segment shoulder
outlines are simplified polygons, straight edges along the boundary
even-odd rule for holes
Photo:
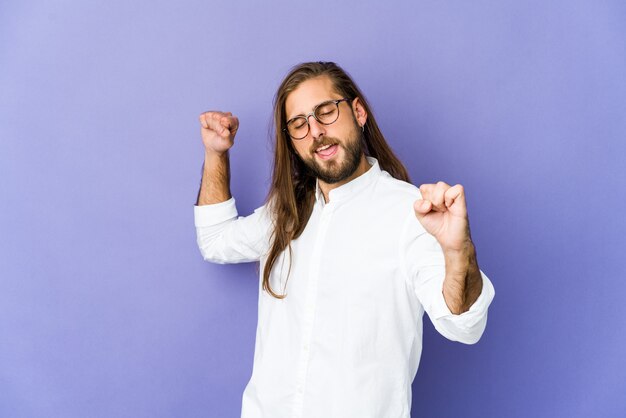
[[[377,219],[381,222],[383,218],[388,222],[392,222],[395,224],[402,225],[410,219],[415,217],[413,205],[415,201],[422,198],[419,188],[412,184],[395,178],[385,171],[381,171],[375,184],[370,193],[367,193],[367,202],[364,202],[367,206],[373,219]]]
[[[387,172],[383,170],[380,175],[377,184],[376,190],[377,198],[383,199],[391,203],[403,203],[408,201],[412,204],[416,199],[421,199],[421,193],[418,187],[411,183],[400,180],[393,177]]]
[[[422,226],[416,217],[413,204],[417,200],[422,198],[419,188],[413,184],[393,177],[387,171],[381,171],[372,192],[367,194],[366,209],[360,208],[367,213],[369,227],[380,232],[377,236],[385,236],[391,233],[398,242],[421,235],[424,231]]]

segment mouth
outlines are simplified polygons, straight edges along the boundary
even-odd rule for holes
[[[336,144],[328,144],[330,145],[325,145],[318,148],[315,152],[321,159],[327,159],[331,157],[336,153],[338,149],[338,145]]]

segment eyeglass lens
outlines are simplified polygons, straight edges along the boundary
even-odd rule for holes
[[[327,125],[333,123],[337,120],[339,115],[338,102],[330,101],[319,104],[314,110],[314,117],[319,123]],[[302,116],[292,119],[287,126],[289,135],[295,139],[302,139],[309,133],[309,127],[308,118]]]

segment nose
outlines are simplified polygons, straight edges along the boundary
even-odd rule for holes
[[[317,121],[313,115],[311,115],[307,117],[307,122],[308,120],[311,135],[314,140],[317,140],[321,135],[325,135],[325,131],[324,126]]]

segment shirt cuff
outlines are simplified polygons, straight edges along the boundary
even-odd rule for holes
[[[492,300],[495,295],[495,291],[491,282],[482,270],[480,271],[483,281],[483,285],[481,293],[475,302],[470,306],[469,310],[460,314],[453,314],[449,309],[445,301],[443,294],[443,288],[440,289],[433,303],[433,307],[431,315],[432,319],[446,318],[456,322],[464,323],[466,326],[470,327],[484,316]]]
[[[219,203],[199,206],[194,204],[194,222],[196,227],[201,227],[212,226],[233,218],[237,218],[238,214],[235,204],[235,198],[231,197],[229,200]]]

